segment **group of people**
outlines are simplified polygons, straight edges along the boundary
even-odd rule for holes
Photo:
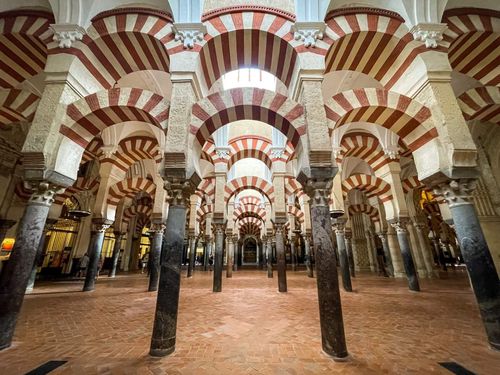
[[[85,277],[90,261],[90,258],[86,252],[79,261],[78,266],[78,270],[76,274],[76,277]],[[98,280],[101,269],[102,269],[103,261],[102,257],[100,257],[98,263],[98,265],[96,275],[96,280],[97,278]]]

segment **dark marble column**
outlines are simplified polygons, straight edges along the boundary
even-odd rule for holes
[[[345,237],[345,245],[348,259],[348,263],[351,277],[355,278],[355,268],[353,252],[352,245],[352,233],[349,229],[349,231],[346,230]]]
[[[385,263],[386,269],[390,276],[394,278],[394,268],[392,264],[392,260],[389,247],[387,238],[387,234],[384,232],[380,232],[382,233],[377,233],[377,235],[381,241],[385,258]]]
[[[290,240],[290,247],[291,263],[291,267],[292,271],[296,271],[297,269],[297,257],[295,243],[294,235],[292,233]]]
[[[149,271],[150,272],[148,290],[149,292],[158,290],[158,286],[160,274],[160,267],[161,255],[165,225],[160,223],[153,223],[150,229],[151,237],[151,246],[149,256],[149,260],[150,264]]]
[[[306,269],[308,277],[312,278],[314,277],[312,264],[311,263],[311,255],[310,240],[311,242],[310,235],[305,234],[304,238],[305,258]]]
[[[87,269],[83,290],[84,292],[91,291],[95,289],[95,280],[97,275],[98,267],[99,260],[101,256],[102,247],[105,233],[112,223],[111,221],[104,219],[92,219],[92,228],[90,242],[88,251],[89,259],[89,263]]]
[[[151,342],[150,353],[151,356],[160,357],[171,354],[175,350],[178,308],[179,304],[180,282],[181,265],[183,255],[185,232],[187,206],[193,189],[186,183],[177,182],[168,185],[168,194],[171,198],[163,241],[160,262],[160,275],[154,323]]]
[[[6,235],[8,231],[16,222],[15,220],[0,219],[0,245],[1,245],[6,236]]]
[[[414,263],[408,238],[408,234],[406,226],[407,222],[407,219],[403,219],[391,224],[396,231],[398,242],[400,247],[405,271],[408,281],[409,289],[413,291],[420,291],[419,283]]]
[[[238,236],[235,236],[234,239],[234,258],[233,267],[233,271],[237,271],[238,269],[238,262],[240,245],[238,240]]]
[[[121,247],[122,240],[124,235],[124,233],[117,231],[114,232],[115,239],[112,256],[112,264],[108,274],[108,277],[110,277],[114,278],[116,275],[116,271],[118,263]]]
[[[224,230],[224,223],[213,223],[215,233],[215,246],[214,267],[213,292],[221,292],[222,288],[222,280],[223,264]]]
[[[471,200],[471,195],[475,187],[475,180],[459,180],[440,185],[436,193],[443,195],[449,206],[453,220],[462,255],[464,259],[489,342],[492,348],[500,351],[500,284],[498,275],[475,210]]]
[[[0,276],[0,350],[4,349],[10,346],[14,332],[18,315],[20,311],[28,282],[33,266],[50,207],[53,202],[57,187],[45,182],[36,184],[35,191],[27,203],[23,216],[20,221],[17,230],[16,241],[12,250],[9,261],[6,264]]]
[[[329,197],[332,187],[332,179],[327,176],[321,176],[331,169],[327,169],[316,173],[322,177],[309,180],[306,185],[306,192],[311,199],[311,214],[313,245],[315,250],[316,262],[316,273],[322,343],[323,351],[337,360],[344,360],[348,355],[344,331],[342,310],[339,287],[336,258],[332,240],[332,226],[329,208]]]
[[[45,223],[44,230],[42,234],[35,259],[26,290],[26,293],[30,293],[33,291],[36,280],[37,270],[39,263],[43,260],[44,254],[44,249],[46,241],[46,236],[47,232],[53,224],[54,225],[57,221],[57,219],[50,219],[48,218]]]
[[[189,247],[189,262],[187,272],[187,276],[188,278],[193,276],[194,269],[195,265],[196,256],[196,237],[193,235],[189,237],[188,245]]]
[[[267,236],[266,247],[266,259],[267,277],[269,278],[273,278],[272,256],[272,240],[271,236]]]
[[[209,258],[212,247],[212,242],[211,237],[207,236],[206,237],[205,247],[204,260],[204,271],[208,271],[209,267]]]
[[[226,277],[228,278],[232,278],[232,274],[234,261],[234,241],[233,236],[229,233],[228,232],[227,239],[227,243],[228,247],[227,252],[227,258]]]
[[[287,292],[286,266],[285,247],[283,233],[283,229],[284,223],[275,223],[275,236],[276,244],[277,262],[278,282],[279,292]]]
[[[348,255],[346,250],[345,233],[345,219],[339,219],[341,218],[335,220],[334,224],[339,258],[343,287],[346,292],[352,292],[352,287],[349,266]]]

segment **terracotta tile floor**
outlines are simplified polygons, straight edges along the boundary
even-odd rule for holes
[[[80,293],[81,282],[62,282],[38,285],[34,294],[26,297],[17,329],[13,347],[0,353],[0,375],[23,374],[50,360],[68,360],[65,365],[55,370],[53,374],[322,374],[451,374],[437,363],[455,361],[477,374],[500,374],[500,354],[488,348],[476,305],[465,274],[459,271],[445,279],[435,281],[421,280],[423,293],[411,293],[404,282],[363,274],[354,280],[355,293],[342,295],[346,335],[351,358],[347,363],[335,363],[321,351],[315,279],[308,279],[304,272],[288,273],[289,294],[277,294],[277,277],[268,280],[264,271],[237,271],[232,279],[223,279],[223,293],[211,293],[211,273],[197,271],[193,279],[182,279],[177,351],[169,357],[159,359],[148,357],[148,352],[154,312],[156,294],[144,292],[148,281],[144,275],[121,276],[113,280],[99,279],[95,293]]]

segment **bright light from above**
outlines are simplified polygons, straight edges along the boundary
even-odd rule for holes
[[[225,90],[244,87],[252,87],[264,89],[276,92],[277,78],[268,72],[259,69],[251,68],[244,68],[227,73],[222,77],[223,89]]]

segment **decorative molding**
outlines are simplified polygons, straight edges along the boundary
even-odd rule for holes
[[[436,188],[434,190],[435,195],[442,196],[448,204],[450,208],[456,207],[461,205],[472,204],[472,193],[475,189],[478,181],[471,179],[461,179],[459,180],[453,180],[449,182],[441,184]]]
[[[272,158],[281,158],[284,156],[285,152],[285,148],[281,147],[274,147],[270,149],[270,154]]]
[[[407,233],[407,226],[409,223],[410,222],[408,218],[398,218],[396,222],[391,223],[391,226],[395,229],[396,233]]]
[[[447,25],[442,23],[420,23],[412,27],[410,31],[413,36],[415,40],[424,42],[427,49],[428,48],[437,48],[439,44],[443,39],[443,34],[447,28]]]
[[[392,160],[395,160],[399,158],[399,151],[397,146],[394,147],[385,147],[383,148],[384,154]]]
[[[140,7],[128,7],[124,8],[118,8],[104,11],[98,14],[91,19],[92,24],[93,23],[101,19],[106,18],[111,16],[115,16],[125,14],[138,14],[154,16],[163,19],[168,22],[173,23],[174,19],[171,13],[163,11],[156,9]]]
[[[172,28],[175,35],[175,41],[179,41],[183,43],[184,49],[193,49],[195,44],[204,40],[204,36],[207,32],[206,26],[200,23],[175,23]]]
[[[325,18],[325,22],[331,19],[339,16],[343,16],[360,14],[370,14],[388,17],[398,20],[403,23],[405,22],[404,18],[400,16],[397,12],[395,12],[388,10],[379,8],[363,7],[350,7],[348,8],[335,9],[327,13]]]
[[[54,33],[53,40],[59,43],[58,44],[59,48],[71,48],[74,42],[78,41],[82,41],[83,37],[86,33],[85,29],[78,25],[74,24],[51,24],[50,27]]]
[[[253,12],[258,12],[269,13],[286,19],[292,22],[295,22],[296,18],[295,14],[279,9],[271,7],[255,5],[239,5],[237,6],[233,6],[215,9],[207,12],[202,15],[201,20],[203,22],[207,21],[213,18],[232,13]]]
[[[294,32],[294,39],[302,42],[306,48],[310,47],[315,48],[317,40],[322,40],[324,36],[326,25],[324,22],[296,22],[292,27],[292,32]]]
[[[443,15],[442,19],[443,21],[450,17],[456,16],[467,15],[477,15],[489,17],[500,18],[500,11],[493,9],[478,8],[470,7],[464,7],[462,8],[458,8],[446,10]]]
[[[60,187],[45,181],[26,181],[25,185],[27,189],[33,192],[28,201],[28,205],[37,205],[46,206],[50,207],[54,201],[55,195],[63,192],[65,190]]]
[[[229,147],[216,147],[215,150],[215,152],[218,158],[222,159],[227,160],[230,158],[231,150]]]

